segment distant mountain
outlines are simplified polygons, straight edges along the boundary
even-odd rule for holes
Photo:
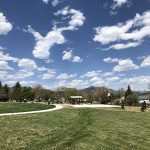
[[[83,89],[82,90],[82,91],[87,92],[92,92],[96,90],[97,88],[98,87],[91,86],[90,87]]]

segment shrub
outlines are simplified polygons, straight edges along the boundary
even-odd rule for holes
[[[137,106],[138,104],[138,98],[137,94],[133,93],[135,94],[128,95],[126,98],[126,105],[133,106]]]

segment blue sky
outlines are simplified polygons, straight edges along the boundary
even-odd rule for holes
[[[106,86],[113,89],[126,88],[129,83],[134,90],[146,90],[150,81],[150,0],[77,0],[12,0],[1,0],[0,3],[0,80],[5,83],[12,85],[18,80],[22,85],[31,86],[39,84],[46,88],[54,89],[61,86],[74,87],[81,89],[91,86]]]

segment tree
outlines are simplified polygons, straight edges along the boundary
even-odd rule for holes
[[[2,83],[0,80],[0,89],[2,89],[3,88]]]
[[[23,100],[29,101],[33,101],[35,97],[35,94],[32,88],[30,87],[23,87],[22,90],[22,94],[21,95]]]
[[[96,96],[98,100],[99,98],[99,100],[101,104],[106,104],[110,101],[107,95],[108,93],[108,89],[105,87],[100,87],[99,89],[98,87],[95,94],[98,96]]]
[[[128,87],[125,93],[125,101],[127,97],[128,96],[133,94],[133,93],[130,87],[130,85],[128,85]]]
[[[66,90],[64,92],[65,101],[68,101],[72,103],[70,97],[71,96],[77,96],[78,94],[78,92],[76,88],[66,88]]]
[[[137,105],[138,103],[138,98],[137,94],[134,93],[129,95],[126,97],[126,104],[130,106],[133,105]]]
[[[114,98],[118,99],[122,98],[125,94],[125,90],[122,88],[118,90],[115,96],[117,96]]]
[[[33,88],[35,95],[35,100],[36,98],[39,102],[40,100],[43,96],[43,87],[39,84],[38,84],[33,87]]]
[[[17,101],[21,102],[23,100],[22,97],[22,88],[19,82],[17,82],[14,87],[13,92],[13,98]]]
[[[5,84],[4,87],[4,91],[7,97],[9,96],[9,88],[7,84]]]
[[[94,100],[94,94],[93,93],[89,93],[87,96],[87,102],[92,104]]]

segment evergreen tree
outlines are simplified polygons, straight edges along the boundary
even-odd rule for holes
[[[0,80],[0,89],[2,89],[2,82]]]
[[[13,96],[13,97],[16,101],[20,101],[21,103],[22,99],[22,88],[19,82],[17,82],[14,87]]]
[[[33,101],[35,97],[35,94],[31,87],[23,87],[22,90],[22,95],[21,93],[22,98],[21,99],[28,101]]]
[[[130,85],[128,85],[128,87],[125,93],[125,101],[127,97],[128,96],[133,94],[133,93],[130,87]]]
[[[9,88],[7,84],[5,84],[4,87],[4,91],[7,97],[8,95],[9,97]]]

